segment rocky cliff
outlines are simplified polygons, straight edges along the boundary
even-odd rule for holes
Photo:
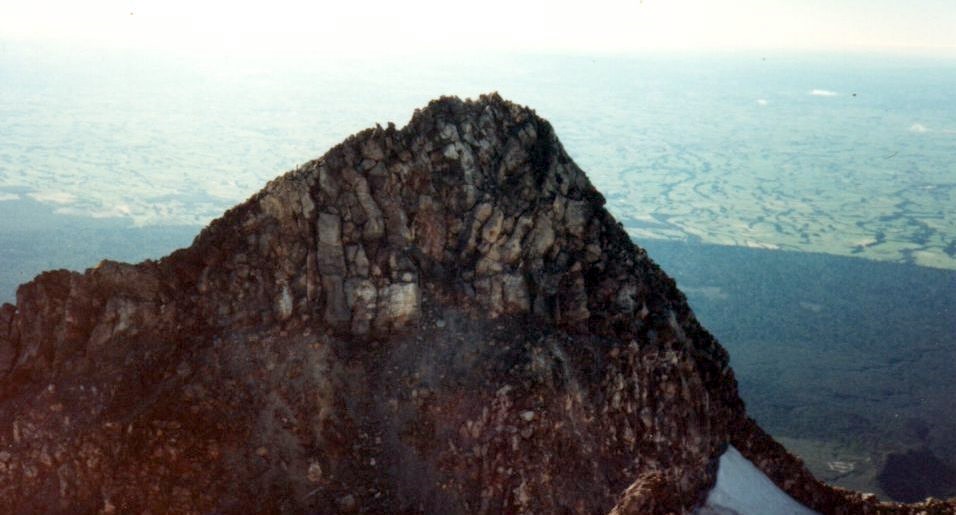
[[[472,102],[444,97],[415,114],[408,126],[368,129],[273,182],[206,228],[188,249],[136,265],[106,262],[84,273],[49,271],[17,290],[17,305],[0,308],[0,510],[6,513],[409,512],[442,513],[666,513],[694,509],[714,482],[718,456],[731,443],[795,498],[813,508],[829,513],[948,512],[953,506],[935,500],[915,507],[880,504],[871,497],[832,489],[820,483],[746,416],[725,351],[698,323],[675,284],[636,246],[603,207],[604,200],[564,151],[548,123],[529,110],[491,95]]]

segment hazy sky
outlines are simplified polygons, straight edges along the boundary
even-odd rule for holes
[[[517,0],[485,0],[462,2],[427,0],[353,0],[319,1],[275,0],[255,2],[205,0],[0,0],[0,40],[56,41],[117,47],[156,48],[216,54],[243,53],[305,52],[338,55],[345,53],[372,54],[399,52],[482,50],[621,52],[686,49],[909,50],[956,54],[956,0],[584,0],[521,1]]]

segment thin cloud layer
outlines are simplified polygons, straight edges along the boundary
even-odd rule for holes
[[[29,193],[28,196],[39,202],[65,205],[66,204],[70,204],[76,201],[76,196],[70,193],[59,191],[40,191],[38,192]]]

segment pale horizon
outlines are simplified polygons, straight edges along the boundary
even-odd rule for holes
[[[40,0],[28,3],[0,2],[0,42],[55,44],[94,48],[146,50],[213,56],[269,56],[273,55],[368,56],[417,53],[434,54],[477,52],[612,53],[731,51],[798,51],[908,53],[956,56],[956,4],[947,1],[927,0],[911,3],[847,0],[826,2],[666,0],[623,1],[595,0],[582,9],[579,2],[555,1],[543,7],[501,0],[488,0],[479,4],[448,4],[431,0],[392,3],[373,1],[359,5],[342,3],[326,5],[290,0],[271,3],[103,0],[79,3],[62,0]]]

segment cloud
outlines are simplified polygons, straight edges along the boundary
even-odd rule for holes
[[[910,132],[919,133],[925,133],[930,131],[930,129],[926,127],[926,126],[919,123],[914,123],[909,129]]]
[[[66,192],[46,191],[29,193],[28,196],[40,202],[59,204],[68,204],[72,203],[77,199],[74,195]]]
[[[61,207],[54,210],[54,214],[88,217],[99,219],[106,218],[118,218],[131,216],[131,211],[128,205],[120,204],[115,206],[96,209],[92,208],[84,208],[71,206]]]
[[[19,200],[20,196],[16,194],[8,193],[4,192],[0,192],[0,201],[10,201]]]
[[[820,89],[812,89],[809,94],[813,96],[828,97],[833,97],[838,95],[838,93],[830,90]]]
[[[759,106],[764,106],[768,105],[768,101],[765,99],[760,98],[762,99],[757,99],[756,102]]]
[[[220,182],[216,182],[210,181],[205,185],[206,193],[210,196],[214,198],[226,200],[241,200],[247,193],[242,190],[236,181]]]

